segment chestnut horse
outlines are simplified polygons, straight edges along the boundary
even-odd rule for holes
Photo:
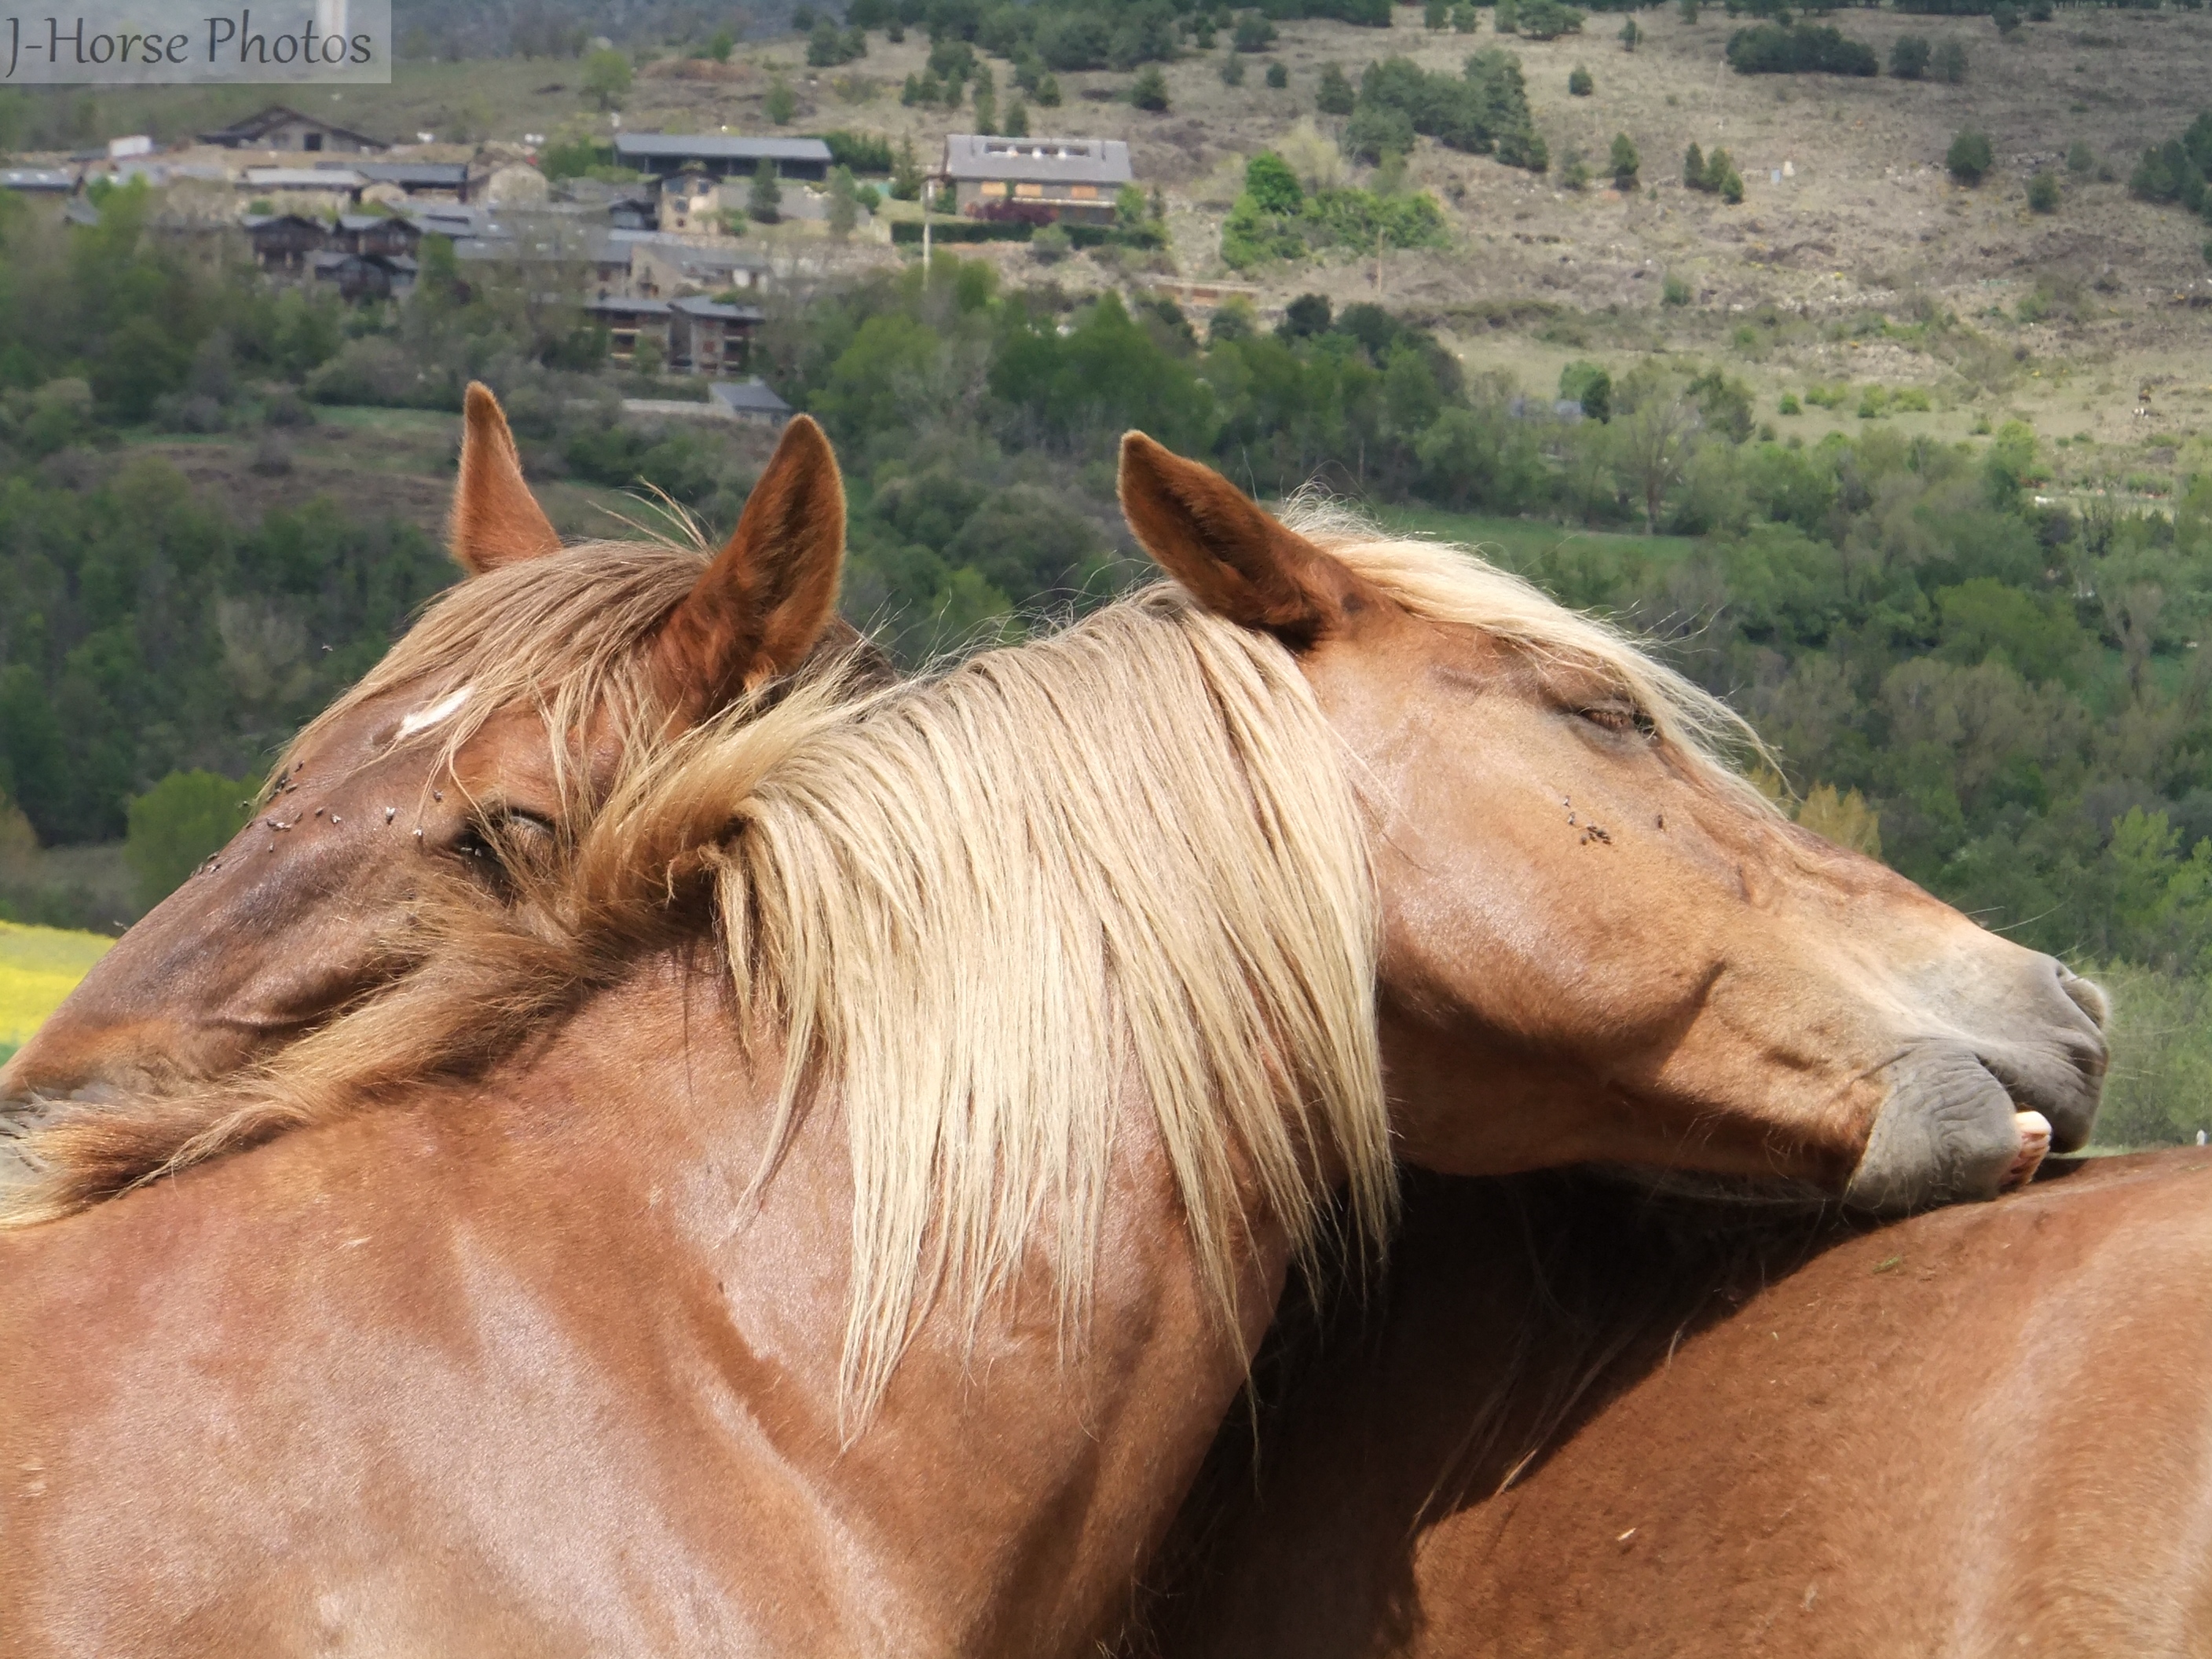
[[[319,1023],[396,967],[382,943],[430,871],[462,869],[498,902],[501,861],[573,830],[611,781],[628,732],[696,721],[767,677],[790,672],[821,641],[826,653],[853,648],[859,636],[832,612],[842,548],[842,496],[834,459],[818,428],[803,417],[792,423],[754,491],[737,533],[720,552],[643,542],[590,542],[565,549],[527,489],[503,416],[487,387],[469,387],[449,545],[470,580],[442,596],[373,672],[302,732],[277,766],[262,814],[125,936],[0,1073],[0,1115],[27,1109],[33,1098],[82,1101],[222,1078]],[[805,585],[787,592],[763,587],[763,571],[794,572]],[[812,556],[793,558],[785,545],[805,537]]]
[[[922,684],[841,702],[817,688],[672,744],[589,828],[562,877],[512,910],[422,905],[440,938],[425,965],[205,1108],[182,1173],[0,1240],[0,1557],[16,1650],[252,1653],[339,1642],[369,1649],[1072,1653],[1103,1632],[1194,1472],[1293,1262],[1318,1250],[1342,1191],[1347,1231],[1378,1244],[1392,1205],[1392,1157],[1454,1174],[1602,1157],[1775,1176],[1891,1203],[1994,1190],[2019,1158],[2014,1098],[2075,1138],[2093,1113],[2102,1042],[2057,965],[1824,857],[1713,758],[1711,701],[1522,585],[1424,544],[1319,543],[1269,520],[1216,475],[1129,438],[1122,497],[1139,537],[1177,581]],[[67,1123],[39,1137],[61,1191],[85,1135]],[[1392,1079],[1494,1078],[1484,1098],[1382,1085]]]
[[[1325,1334],[1310,1327],[1273,1354],[1297,1378],[1265,1411],[1262,1432],[1226,1433],[1162,1564],[1144,1632],[1127,1650],[1149,1655],[1351,1659],[1352,1656],[1801,1656],[2185,1655],[2212,1651],[2212,1559],[2205,1538],[2212,1480],[2211,1155],[2183,1150],[2055,1165],[2023,1194],[1873,1230],[1827,1216],[1764,1214],[1656,1196],[1626,1206],[1620,1182],[1582,1175],[1417,1184],[1382,1300]]]

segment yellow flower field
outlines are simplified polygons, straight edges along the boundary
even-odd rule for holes
[[[0,1056],[26,1040],[114,941],[96,934],[0,922]]]

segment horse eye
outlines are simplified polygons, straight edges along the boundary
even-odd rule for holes
[[[1632,732],[1647,739],[1656,738],[1657,732],[1656,724],[1648,712],[1640,706],[1628,703],[1607,703],[1584,707],[1575,711],[1578,717],[1610,732],[1622,736]]]

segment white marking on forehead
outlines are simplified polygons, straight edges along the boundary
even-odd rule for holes
[[[465,704],[472,692],[472,685],[465,685],[434,705],[410,713],[403,719],[397,736],[402,739],[434,726],[453,716]]]

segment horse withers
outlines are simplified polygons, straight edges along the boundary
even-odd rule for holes
[[[503,860],[536,858],[586,820],[634,734],[692,724],[819,651],[825,657],[857,647],[860,637],[833,612],[843,532],[843,499],[834,459],[818,428],[803,417],[788,427],[730,542],[719,551],[666,543],[601,541],[564,547],[530,493],[496,398],[478,384],[469,388],[448,544],[469,580],[440,598],[375,669],[301,733],[282,758],[255,818],[180,888],[130,930],[0,1073],[0,1113],[169,1090],[228,1075],[317,1025],[401,966],[404,915],[427,875],[458,871],[497,903]],[[799,572],[806,586],[787,592],[768,584],[763,571]],[[821,550],[811,561],[788,556],[794,538]]]
[[[1886,1199],[1979,1190],[2002,1182],[2020,1152],[2005,1089],[1960,1058],[1982,1050],[2063,1134],[2085,1127],[2102,1053],[2093,1021],[2053,968],[1899,889],[1843,880],[1718,763],[1705,734],[1723,713],[1607,633],[1443,549],[1301,537],[1212,475],[1133,436],[1124,447],[1123,498],[1139,537],[1176,579],[1047,639],[985,654],[932,682],[844,701],[821,689],[665,745],[520,905],[450,917],[434,958],[201,1115],[289,1133],[199,1137],[197,1166],[0,1241],[0,1525],[21,1649],[265,1652],[339,1638],[380,1647],[1050,1654],[1083,1650],[1107,1629],[1235,1396],[1292,1263],[1322,1249],[1339,1210],[1379,1249],[1391,1214],[1395,1153],[1453,1174],[1597,1156],[1768,1175],[1843,1193],[1873,1164]],[[1848,903],[1888,954],[1824,950],[1806,937]],[[1676,895],[1662,928],[1620,890],[1634,882]],[[1396,1084],[1452,1073],[1449,1095]]]

